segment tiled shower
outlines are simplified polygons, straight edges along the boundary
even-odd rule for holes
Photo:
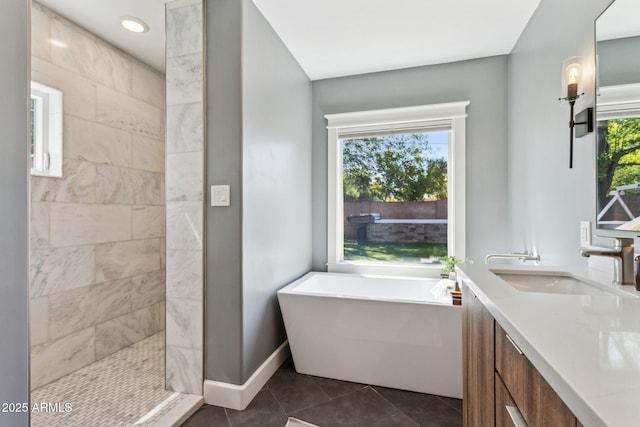
[[[203,248],[204,178],[203,5],[201,0],[179,0],[166,4],[166,76],[116,48],[91,33],[34,1],[32,11],[32,80],[63,91],[64,155],[62,178],[31,175],[30,321],[32,398],[54,400],[72,399],[86,407],[93,406],[88,395],[95,395],[103,407],[90,413],[117,414],[119,409],[108,406],[108,392],[136,394],[134,413],[125,414],[130,419],[144,418],[144,412],[163,413],[182,398],[183,393],[201,395],[203,378]],[[122,360],[146,360],[145,352],[152,341],[154,363],[138,367]],[[111,368],[122,380],[99,384],[103,375],[93,369]],[[91,414],[79,413],[55,421],[72,426]],[[137,376],[151,367],[153,382],[140,389]],[[109,390],[121,385],[126,391]],[[49,423],[42,417],[35,422]],[[168,401],[155,402],[160,396]]]
[[[64,153],[63,178],[31,176],[31,310],[31,389],[39,387],[156,333],[164,329],[165,272],[164,259],[165,232],[164,171],[165,96],[163,75],[46,8],[34,2],[32,14],[32,80],[63,90]]]

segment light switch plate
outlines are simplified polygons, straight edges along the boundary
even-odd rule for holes
[[[210,202],[211,206],[230,206],[230,185],[212,185],[211,188],[210,198]]]

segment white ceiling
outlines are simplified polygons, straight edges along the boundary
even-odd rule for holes
[[[164,5],[172,0],[37,0],[38,2],[60,14],[120,48],[158,70],[164,72],[165,66],[164,50],[165,36]],[[122,28],[120,22],[122,16],[133,16],[143,20],[149,25],[149,31],[141,34],[134,34]]]
[[[253,0],[305,71],[312,80],[463,60],[509,53],[538,5],[540,0],[346,0]],[[164,71],[164,3],[172,0],[38,0],[43,4],[159,70]],[[142,34],[133,34],[121,29],[119,17],[130,14],[149,23],[150,32]]]
[[[606,40],[636,36],[640,36],[640,24],[639,20],[640,14],[640,1],[636,0],[616,0],[597,20],[597,40]]]
[[[510,53],[518,38],[538,5],[540,0],[342,0],[253,0],[312,80],[455,61]]]

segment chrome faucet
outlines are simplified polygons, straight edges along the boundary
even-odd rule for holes
[[[595,249],[583,248],[580,252],[583,257],[598,256],[612,257],[614,260],[614,284],[635,284],[634,267],[633,259],[634,255],[632,238],[614,238],[614,247],[610,249]]]
[[[485,258],[485,265],[492,259],[517,259],[521,261],[540,261],[540,256],[536,254],[536,255],[526,252],[521,253],[517,253],[501,254],[498,253],[494,254],[488,254]]]

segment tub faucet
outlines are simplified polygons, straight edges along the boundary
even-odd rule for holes
[[[634,253],[633,248],[633,238],[614,238],[614,247],[610,249],[595,249],[583,248],[580,252],[583,257],[598,256],[612,257],[614,260],[614,284],[635,284],[633,257]]]
[[[521,261],[540,261],[540,256],[536,254],[536,255],[526,252],[521,253],[515,253],[501,254],[497,253],[493,254],[488,254],[485,258],[485,264],[489,263],[490,259],[517,259]]]

